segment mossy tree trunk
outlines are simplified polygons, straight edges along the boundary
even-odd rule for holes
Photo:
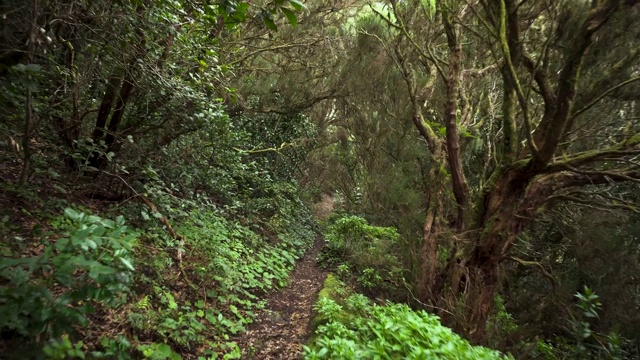
[[[554,73],[546,71],[523,46],[521,30],[526,24],[520,19],[518,3],[514,0],[482,1],[476,7],[443,1],[438,4],[439,31],[447,41],[447,60],[439,56],[430,40],[421,43],[412,27],[416,22],[394,1],[390,2],[396,21],[381,15],[382,21],[397,31],[396,42],[387,48],[403,76],[409,91],[413,122],[430,151],[430,178],[434,185],[425,192],[425,217],[420,255],[421,264],[417,287],[421,300],[430,304],[473,340],[482,341],[485,337],[485,325],[492,308],[499,282],[500,263],[507,258],[514,241],[549,200],[569,188],[628,180],[638,181],[640,174],[639,166],[620,166],[603,170],[598,163],[604,159],[622,159],[640,152],[640,134],[630,134],[618,143],[568,155],[560,152],[562,142],[574,128],[573,106],[579,89],[581,64],[594,41],[594,35],[620,10],[637,2],[605,0],[592,3],[570,42],[569,50],[560,58],[559,71]],[[464,97],[462,68],[469,53],[464,51],[462,23],[480,22],[492,32],[488,36],[495,40],[491,50],[495,68],[500,70],[501,83],[497,89],[502,95],[502,144],[493,156],[495,163],[494,170],[475,193],[471,193],[465,177],[463,155],[460,149],[461,127],[469,109],[460,105]],[[445,130],[443,134],[432,121],[425,121],[422,110],[431,104],[422,94],[433,92],[433,86],[441,86],[445,98],[439,121]],[[435,68],[440,79],[421,85],[410,57],[411,53],[419,55],[422,66]],[[438,251],[444,234],[451,234],[453,246],[449,259],[439,268]],[[533,92],[540,101],[539,112],[530,110]],[[540,16],[545,10],[535,8],[527,16]],[[535,49],[537,57],[545,56],[546,48]],[[541,44],[546,47],[552,38]]]

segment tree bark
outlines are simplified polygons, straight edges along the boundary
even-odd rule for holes
[[[449,69],[448,78],[445,79],[446,87],[445,118],[447,158],[451,177],[452,188],[457,205],[457,217],[454,226],[459,232],[464,228],[465,218],[467,207],[468,188],[463,169],[461,158],[458,125],[458,95],[461,79],[460,65],[462,60],[462,49],[456,27],[453,24],[449,18],[449,14],[443,14],[444,25],[447,36],[450,54],[449,61]]]
[[[124,81],[117,99],[116,100],[113,113],[109,122],[105,139],[106,151],[110,151],[113,147],[119,127],[122,121],[127,103],[131,95],[134,88],[133,80],[128,76]]]
[[[19,184],[24,184],[27,180],[30,171],[32,154],[31,143],[32,134],[34,126],[33,111],[32,104],[33,98],[33,94],[31,89],[28,86],[26,90],[25,109],[25,114],[24,133],[22,142],[24,158],[23,159],[23,164],[19,180]],[[29,31],[29,36],[27,54],[27,63],[30,64],[34,61],[36,49],[36,43],[38,32],[37,20],[39,15],[39,0],[32,0],[32,16],[31,25]]]
[[[103,140],[106,129],[107,122],[111,113],[114,99],[116,94],[117,88],[120,87],[121,79],[118,75],[114,74],[109,78],[102,101],[98,113],[96,121],[96,125],[92,136],[94,143],[98,144],[100,140]]]

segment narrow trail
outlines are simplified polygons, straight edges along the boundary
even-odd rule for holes
[[[307,340],[310,334],[309,323],[312,316],[312,307],[328,273],[318,267],[315,260],[324,243],[323,239],[319,237],[301,260],[298,261],[291,275],[289,286],[281,290],[268,295],[265,309],[261,311],[254,323],[249,326],[247,332],[238,338],[234,339],[242,350],[242,359],[258,359],[262,360],[277,359],[300,359],[302,355],[302,346]]]

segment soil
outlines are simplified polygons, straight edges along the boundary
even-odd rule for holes
[[[318,267],[315,260],[324,243],[323,239],[317,238],[313,246],[297,264],[291,275],[289,286],[267,296],[267,304],[247,330],[240,338],[234,339],[242,350],[242,359],[258,359],[262,360],[277,359],[302,359],[302,347],[306,342],[311,334],[310,324],[313,314],[313,305],[328,273]]]

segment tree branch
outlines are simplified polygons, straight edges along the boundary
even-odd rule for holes
[[[598,102],[611,93],[627,85],[640,80],[640,76],[636,76],[626,80],[608,89],[599,95],[593,100],[589,103],[573,113],[571,116],[571,119],[574,119],[592,107]]]
[[[546,173],[551,173],[565,170],[570,168],[574,168],[603,160],[611,160],[611,157],[633,156],[634,155],[640,154],[640,136],[636,136],[606,149],[586,151],[554,159],[554,162],[543,171]]]
[[[564,136],[576,94],[576,88],[583,59],[587,50],[591,44],[593,34],[603,26],[611,17],[620,4],[618,0],[606,0],[593,7],[582,25],[581,30],[573,41],[574,45],[570,52],[562,68],[558,81],[557,100],[553,115],[546,113],[536,130],[538,134],[539,151],[530,161],[529,168],[534,171],[544,168],[554,154],[560,140]]]
[[[619,198],[608,196],[603,194],[595,193],[580,192],[576,191],[569,194],[554,195],[548,198],[548,201],[555,200],[566,201],[601,209],[618,209],[630,211],[637,213],[640,213],[640,209],[637,205]],[[571,195],[580,195],[589,197],[592,196],[601,197],[609,200],[612,202],[604,202]]]
[[[509,256],[511,257],[507,257],[507,259],[514,261],[524,266],[534,266],[538,268],[543,276],[547,278],[551,283],[554,290],[554,291],[557,290],[557,285],[558,287],[557,281],[554,276],[549,273],[541,263],[534,261],[527,261],[514,256]]]

